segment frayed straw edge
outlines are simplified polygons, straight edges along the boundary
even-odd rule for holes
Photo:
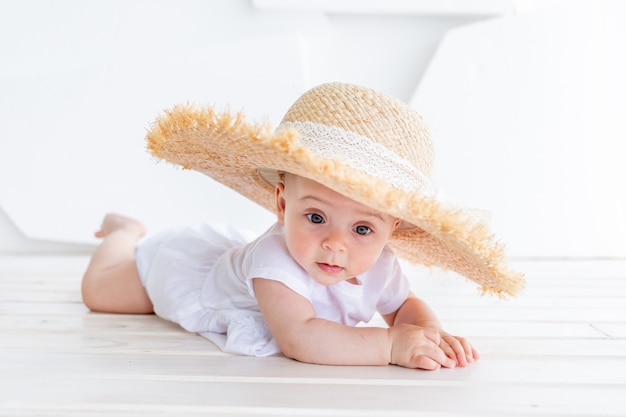
[[[508,285],[491,286],[468,279],[479,284],[482,294],[495,294],[502,298],[516,295],[525,288],[524,275],[508,269],[503,243],[497,241],[486,224],[477,221],[460,208],[453,210],[444,206],[435,200],[417,199],[413,196],[408,196],[400,190],[389,188],[383,181],[370,178],[355,178],[354,170],[336,161],[328,161],[304,148],[298,146],[297,133],[294,129],[285,129],[275,132],[267,121],[259,123],[249,123],[241,112],[233,114],[228,110],[217,112],[212,106],[200,107],[190,104],[184,104],[166,110],[156,119],[147,135],[148,148],[155,157],[161,158],[162,150],[172,134],[178,131],[202,128],[216,129],[236,136],[245,135],[255,142],[262,143],[301,161],[307,161],[309,167],[316,169],[321,176],[328,175],[345,184],[346,188],[361,189],[364,196],[373,196],[382,200],[389,211],[407,212],[417,219],[428,219],[430,224],[435,225],[427,233],[449,234],[454,240],[464,242],[480,259],[488,261],[487,266],[496,282]],[[182,167],[188,169],[194,167]]]

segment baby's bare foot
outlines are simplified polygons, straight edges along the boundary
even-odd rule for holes
[[[145,235],[146,231],[145,226],[140,222],[132,218],[113,213],[108,213],[103,220],[100,230],[95,233],[95,236],[99,238],[103,238],[116,231],[121,230],[125,230],[136,235],[138,239]]]

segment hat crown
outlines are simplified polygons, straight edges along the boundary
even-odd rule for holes
[[[327,83],[316,87],[304,93],[289,109],[281,122],[281,126],[289,126],[295,123],[314,123],[345,131],[369,139],[374,147],[382,150],[381,146],[396,158],[408,163],[427,178],[431,177],[434,158],[434,148],[430,134],[420,114],[404,102],[375,90],[359,86],[341,83]]]

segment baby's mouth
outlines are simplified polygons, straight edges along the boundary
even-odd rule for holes
[[[320,269],[324,272],[330,274],[337,274],[343,271],[344,269],[343,267],[335,265],[332,265],[325,263],[318,262],[317,264]]]

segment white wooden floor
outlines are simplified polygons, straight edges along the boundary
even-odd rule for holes
[[[505,302],[477,295],[474,286],[454,277],[412,269],[409,273],[422,276],[414,282],[415,290],[433,306],[450,331],[469,337],[482,354],[482,359],[469,367],[428,372],[391,367],[336,367],[301,364],[283,357],[253,358],[224,354],[203,338],[186,332],[154,316],[111,315],[91,313],[80,303],[79,284],[87,257],[0,257],[0,416],[218,416],[521,416],[626,416],[626,261],[574,261],[515,262],[516,266],[527,273],[528,289],[520,298]]]

